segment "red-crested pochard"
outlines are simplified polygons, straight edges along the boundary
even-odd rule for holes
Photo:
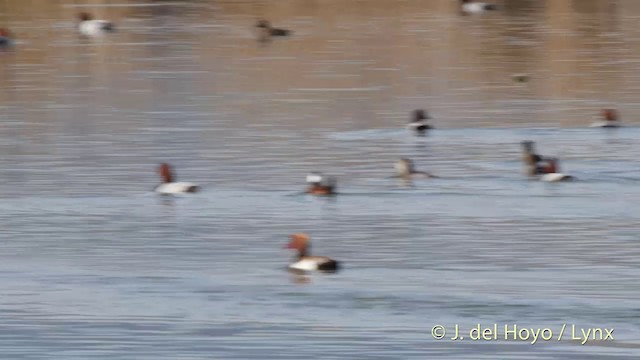
[[[199,191],[200,189],[198,185],[188,182],[177,182],[174,175],[172,170],[169,164],[165,163],[161,163],[159,167],[159,173],[163,181],[163,183],[159,185],[155,188],[155,191],[161,194],[172,194],[189,193],[193,193]]]
[[[561,173],[560,172],[558,159],[554,158],[550,158],[546,160],[546,164],[543,168],[544,174],[540,177],[540,181],[551,182],[570,181],[575,179],[573,176]]]
[[[289,270],[302,271],[313,271],[334,272],[339,269],[339,264],[337,261],[327,257],[319,256],[310,256],[310,238],[308,235],[301,233],[297,233],[290,236],[290,241],[286,247],[289,249],[293,249],[297,251],[297,255],[294,262],[289,265]]]
[[[618,112],[614,109],[602,109],[601,114],[602,120],[594,122],[590,127],[609,128],[616,128],[621,126],[618,117]]]

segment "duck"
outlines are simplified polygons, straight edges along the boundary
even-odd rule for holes
[[[179,182],[175,181],[174,175],[170,165],[166,163],[161,163],[159,167],[159,173],[163,180],[163,183],[159,185],[155,188],[155,192],[165,195],[173,194],[188,193],[194,193],[200,190],[200,188],[198,185],[188,182]]]
[[[529,81],[530,76],[527,74],[513,74],[512,76],[512,80],[515,82],[521,83],[525,83]]]
[[[474,14],[478,14],[487,11],[497,10],[498,9],[497,5],[482,2],[471,0],[461,0],[461,11],[463,15]]]
[[[544,173],[543,168],[544,168],[546,159],[543,157],[535,153],[535,143],[532,141],[526,140],[528,141],[522,141],[521,144],[523,151],[522,159],[525,166],[527,176],[534,176],[539,175]]]
[[[561,173],[560,172],[558,159],[554,158],[550,158],[546,160],[546,164],[543,169],[544,174],[540,178],[541,181],[550,182],[571,181],[576,179],[573,176]]]
[[[595,122],[589,127],[608,128],[616,128],[621,126],[621,125],[618,119],[618,112],[614,109],[603,109],[601,112],[601,116],[603,120]]]
[[[115,32],[115,25],[111,22],[106,20],[102,20],[94,19],[92,15],[86,12],[82,12],[78,14],[78,18],[80,22],[78,24],[78,30],[81,35],[87,37],[99,37],[104,35],[108,33]]]
[[[408,124],[407,128],[414,131],[419,135],[424,135],[427,130],[432,129],[432,127],[425,122],[431,118],[423,109],[419,109],[413,111],[411,119]]]
[[[271,40],[271,37],[282,37],[291,35],[292,31],[286,29],[274,28],[272,27],[270,22],[266,20],[260,20],[256,23],[256,27],[259,29],[259,41],[267,41]]]
[[[290,236],[290,241],[285,248],[296,250],[297,254],[295,261],[288,266],[289,270],[309,272],[310,271],[335,272],[339,270],[340,266],[339,262],[328,257],[320,256],[310,256],[310,238],[307,234],[301,233],[296,233],[291,235]]]
[[[398,177],[406,179],[421,178],[434,178],[437,177],[429,173],[420,171],[416,171],[412,160],[407,158],[402,158],[397,161],[394,165]]]
[[[336,181],[334,177],[325,178],[322,174],[315,172],[312,173],[308,174],[306,180],[309,185],[306,191],[307,194],[316,195],[334,195],[336,192]]]
[[[11,33],[8,29],[4,28],[0,28],[0,48],[7,48],[12,46],[13,45],[13,41]]]

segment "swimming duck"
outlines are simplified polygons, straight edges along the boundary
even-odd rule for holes
[[[535,143],[532,141],[522,141],[521,144],[523,151],[522,159],[525,166],[527,175],[532,176],[539,175],[544,173],[543,169],[545,165],[545,158],[535,153]]]
[[[556,158],[550,158],[546,160],[547,164],[543,168],[544,175],[541,176],[540,181],[550,182],[569,181],[576,179],[573,176],[560,173],[558,161]]]
[[[13,41],[11,37],[11,33],[8,29],[4,28],[0,28],[0,48],[7,48],[13,45]]]
[[[477,1],[469,0],[461,0],[461,11],[463,15],[471,14],[475,14],[482,13],[486,11],[497,10],[498,8],[496,5]]]
[[[337,261],[327,257],[319,256],[310,256],[310,238],[308,235],[301,233],[297,233],[290,236],[291,240],[285,248],[297,250],[298,253],[294,261],[288,268],[295,271],[313,271],[334,272],[339,269],[339,264]]]
[[[618,120],[618,112],[614,109],[603,109],[601,113],[603,120],[594,123],[589,127],[612,128],[616,128],[622,126]]]
[[[311,173],[307,176],[306,180],[309,185],[306,192],[313,195],[332,195],[336,193],[336,181],[334,177],[329,177],[325,179],[321,174],[317,173]]]
[[[265,20],[259,20],[256,25],[259,30],[259,41],[268,41],[274,36],[278,37],[282,37],[291,35],[291,31],[286,29],[274,28],[271,25],[269,21]]]
[[[176,182],[173,173],[169,164],[165,163],[161,163],[159,167],[159,173],[163,180],[163,183],[159,185],[155,188],[155,191],[161,194],[171,194],[188,193],[192,193],[196,192],[200,190],[199,186],[192,183],[186,182]]]
[[[435,176],[429,173],[415,170],[412,160],[406,158],[402,158],[395,163],[394,166],[397,172],[397,176],[405,179],[420,178],[435,178]]]
[[[115,26],[112,22],[105,20],[101,20],[93,19],[92,15],[86,12],[82,12],[77,15],[80,21],[78,25],[78,30],[80,34],[86,37],[98,37],[106,34],[115,31]]]
[[[429,116],[423,109],[413,110],[412,117],[407,126],[411,130],[415,131],[419,135],[423,135],[427,130],[433,128],[425,122],[430,118]]]
[[[520,83],[524,83],[529,81],[529,75],[527,74],[513,74],[512,77],[513,81]]]

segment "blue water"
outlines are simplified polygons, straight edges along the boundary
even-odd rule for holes
[[[496,23],[517,34],[520,25],[508,11],[485,18],[459,18],[453,8],[407,2],[391,13],[381,1],[364,16],[359,9],[319,4],[314,13],[303,7],[268,8],[281,25],[295,28],[297,37],[261,47],[255,43],[250,27],[258,14],[246,14],[229,3],[190,2],[180,5],[95,7],[121,24],[119,33],[101,42],[84,42],[74,37],[70,3],[54,3],[59,13],[38,12],[28,19],[17,9],[8,24],[23,36],[14,52],[0,54],[0,177],[0,357],[10,359],[564,359],[637,359],[640,354],[639,260],[640,197],[635,106],[631,99],[637,76],[629,62],[612,68],[628,78],[615,92],[599,72],[585,74],[598,90],[619,102],[627,128],[610,130],[586,128],[606,101],[598,96],[547,92],[558,79],[544,73],[545,66],[483,52],[483,45],[455,36],[438,45],[448,51],[473,51],[483,62],[498,56],[506,83],[511,81],[509,66],[532,66],[532,84],[502,83],[498,74],[483,78],[483,64],[459,63],[469,78],[448,70],[441,53],[411,48],[417,32],[435,40],[444,24],[473,27],[498,43]],[[338,274],[292,275],[285,270],[293,255],[283,247],[295,231],[311,235],[314,254],[332,256],[345,266]],[[525,179],[520,161],[521,140],[535,140],[540,154],[559,157],[561,170],[578,178],[577,182],[549,184]],[[202,185],[201,193],[165,198],[151,192],[159,181],[155,168],[161,160],[173,164],[179,179]],[[338,176],[339,196],[328,199],[303,195],[305,175],[314,170]],[[433,105],[436,130],[422,139],[402,128],[412,107]],[[614,341],[555,340],[563,326],[614,329]],[[405,183],[393,179],[393,162],[402,157],[413,158],[417,168],[441,177]],[[537,342],[504,340],[503,325],[552,329],[554,340]],[[399,21],[397,48],[407,51],[402,58],[380,50],[389,39],[377,37],[370,24],[392,24]],[[499,341],[450,340],[455,324],[465,333],[475,326],[500,327]],[[598,46],[611,46],[605,36],[601,43],[575,44],[577,50],[596,53]],[[446,326],[447,338],[435,341],[430,332],[435,325]],[[542,9],[523,20],[543,29]],[[38,39],[54,27],[62,35],[48,44]],[[576,14],[578,24],[602,15],[596,11]],[[554,53],[550,65],[563,63],[565,55]],[[429,59],[428,70],[416,65]],[[537,50],[537,42],[522,46]]]

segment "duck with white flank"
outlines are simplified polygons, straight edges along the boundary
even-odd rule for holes
[[[543,169],[544,174],[540,178],[541,181],[550,182],[571,181],[576,179],[573,176],[560,173],[559,164],[558,160],[555,158],[550,158],[545,161],[547,162]]]
[[[334,177],[330,177],[326,178],[319,173],[311,173],[307,176],[306,180],[309,185],[306,191],[306,193],[313,195],[334,195],[336,192],[336,180]]]
[[[414,166],[413,161],[407,158],[403,158],[399,160],[394,164],[398,178],[399,177],[407,180],[417,178],[434,178],[437,177],[429,173],[420,171],[416,171]]]
[[[272,27],[269,21],[265,20],[259,20],[256,25],[256,27],[259,31],[259,40],[262,42],[270,41],[272,37],[283,37],[291,35],[292,32],[290,30],[277,28]]]
[[[589,127],[610,128],[616,128],[621,126],[621,125],[618,119],[618,112],[614,109],[603,109],[601,113],[602,120],[594,123]]]
[[[310,239],[308,235],[301,233],[297,233],[290,236],[291,240],[285,248],[297,250],[297,255],[294,262],[289,265],[289,270],[300,271],[313,271],[334,272],[339,269],[339,264],[337,261],[327,257],[319,256],[310,256]]]
[[[163,180],[163,183],[159,185],[155,188],[155,192],[165,195],[173,194],[188,193],[194,193],[200,190],[200,188],[198,185],[188,182],[177,182],[174,175],[170,165],[166,163],[162,163],[159,167],[159,173]]]
[[[420,135],[424,135],[426,131],[433,128],[426,122],[431,118],[423,109],[413,110],[412,117],[407,126],[408,129],[413,130],[416,134]]]
[[[472,0],[461,0],[461,11],[463,15],[476,14],[482,13],[488,11],[497,10],[498,8],[496,5]]]
[[[541,175],[539,180],[549,182],[553,182],[573,180],[576,179],[572,176],[564,174],[559,172],[559,162],[557,158],[545,158],[535,153],[534,145],[536,144],[532,141],[523,141],[521,144],[523,148],[523,160],[527,176],[534,177]]]
[[[86,12],[82,12],[78,14],[79,21],[78,26],[78,30],[81,35],[87,37],[99,37],[104,35],[108,33],[115,32],[115,25],[111,22],[106,20],[102,20],[94,19],[92,15]]]

